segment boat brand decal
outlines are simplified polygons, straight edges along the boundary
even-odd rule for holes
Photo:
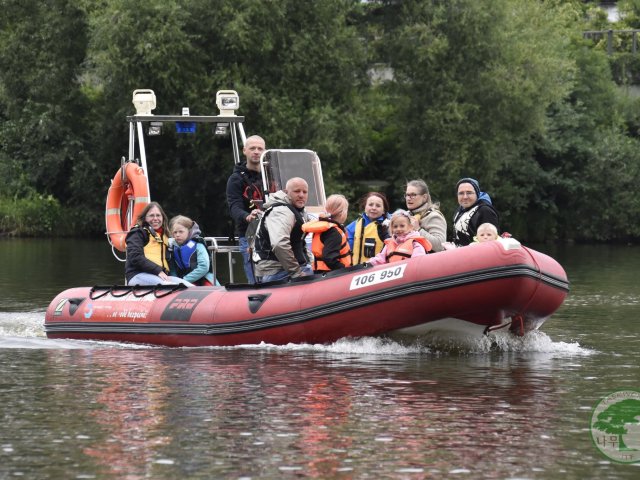
[[[195,308],[210,292],[208,291],[186,291],[177,295],[169,304],[162,313],[160,320],[163,321],[183,321],[188,322]]]
[[[398,279],[403,277],[405,269],[407,265],[406,263],[401,263],[382,270],[374,271],[376,272],[366,273],[353,277],[349,289],[354,290]]]
[[[84,318],[86,319],[90,319],[93,313],[93,305],[92,303],[88,303],[84,314]]]
[[[68,299],[64,298],[57,304],[55,309],[53,313],[54,316],[58,316],[62,315],[62,311]]]

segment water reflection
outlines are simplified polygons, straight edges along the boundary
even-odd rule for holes
[[[123,351],[122,363],[115,363],[112,358],[99,355],[91,357],[91,368],[95,373],[88,388],[92,391],[95,399],[90,402],[100,408],[90,410],[89,414],[102,433],[95,443],[91,442],[82,452],[95,458],[103,473],[107,472],[122,478],[144,478],[130,475],[132,465],[140,465],[136,470],[145,471],[142,467],[154,458],[156,449],[171,442],[171,436],[164,426],[166,422],[164,414],[165,404],[169,388],[166,377],[166,367],[154,361],[147,362],[148,355],[137,353],[134,364],[131,352]],[[80,360],[88,358],[80,354]]]
[[[401,472],[426,475],[447,474],[454,468],[497,478],[535,468],[544,469],[558,446],[550,434],[557,420],[557,386],[553,375],[544,367],[545,357],[522,358],[506,354],[465,357],[418,356],[380,359],[375,366],[354,356],[349,364],[327,353],[149,349],[145,350],[98,350],[47,351],[49,373],[72,366],[78,373],[70,383],[50,382],[54,398],[48,403],[54,416],[65,417],[64,405],[71,403],[89,434],[78,453],[92,459],[96,473],[125,478],[174,478],[208,474],[274,478],[289,470],[313,478],[330,478],[340,473],[343,478],[361,478],[365,472]],[[63,430],[69,427],[63,423],[49,427]],[[526,441],[526,452],[515,446]]]
[[[6,264],[16,260],[24,270],[8,265],[0,273],[3,296],[0,308],[0,478],[263,478],[516,478],[636,478],[638,467],[608,463],[592,445],[587,425],[595,401],[614,390],[637,388],[640,369],[635,355],[640,345],[640,323],[636,322],[640,300],[635,281],[640,262],[638,248],[584,247],[548,253],[559,257],[573,284],[567,301],[539,333],[514,340],[497,336],[460,349],[395,344],[377,339],[344,340],[328,346],[294,345],[207,349],[150,348],[104,342],[54,341],[43,338],[43,310],[55,293],[69,286],[97,283],[115,262],[99,242],[87,242],[83,266],[65,269],[68,257],[50,261],[34,255],[50,256],[59,246],[25,242],[26,253],[0,247],[0,256]],[[19,271],[39,272],[43,267],[54,272],[43,273],[41,285]],[[115,264],[112,278],[121,278],[120,265]],[[91,263],[104,254],[104,266]]]

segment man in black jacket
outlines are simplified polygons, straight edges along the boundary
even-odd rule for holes
[[[255,283],[255,279],[248,250],[248,242],[246,236],[246,231],[249,224],[256,217],[264,198],[264,191],[260,169],[260,158],[266,148],[264,139],[256,135],[247,137],[243,150],[246,159],[244,163],[236,165],[227,183],[226,195],[230,214],[235,225],[235,234],[239,240],[239,244],[243,259],[244,269],[249,283]]]
[[[465,246],[472,243],[477,232],[477,228],[482,224],[487,223],[493,224],[498,230],[499,226],[499,216],[497,211],[493,205],[490,196],[485,192],[481,191],[478,181],[470,177],[466,177],[458,181],[456,187],[457,195],[459,206],[454,215],[453,228],[454,226],[454,242],[456,246]]]

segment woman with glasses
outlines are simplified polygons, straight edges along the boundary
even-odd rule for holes
[[[493,207],[491,199],[488,194],[480,190],[479,182],[472,178],[463,178],[457,182],[456,189],[459,206],[454,215],[454,237],[453,241],[456,246],[465,246],[471,244],[477,232],[478,227],[484,223],[489,223],[495,225],[499,229],[499,216],[497,210]]]
[[[150,202],[140,214],[135,225],[129,231],[126,238],[126,254],[125,273],[127,285],[150,285],[183,283],[188,286],[193,286],[189,282],[177,277],[169,276],[168,251],[168,235],[167,217],[161,206],[156,202]]]
[[[446,234],[447,228],[446,219],[439,209],[439,204],[432,202],[426,182],[421,179],[415,179],[408,182],[406,186],[405,195],[405,200],[407,208],[413,217],[412,224],[421,236],[428,240],[432,247],[432,252],[438,252],[444,250],[444,244],[446,241]]]

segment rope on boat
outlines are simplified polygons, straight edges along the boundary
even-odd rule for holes
[[[132,293],[135,298],[141,298],[155,291],[155,286],[132,286],[128,288],[130,288],[130,292]],[[139,288],[134,288],[137,287]]]
[[[90,289],[89,296],[90,300],[96,300],[109,294],[113,297],[120,298],[132,293],[135,298],[140,298],[153,293],[156,298],[162,298],[175,292],[187,288],[187,286],[181,283],[181,284],[160,285],[160,284],[152,286],[144,285],[124,286],[120,285],[102,286],[95,286]]]
[[[154,289],[153,293],[156,298],[161,298],[166,296],[179,290],[183,290],[187,288],[186,284],[179,283],[181,284],[165,285],[157,285]],[[162,292],[162,290],[167,290],[166,292]]]
[[[89,294],[89,299],[92,300],[98,299],[104,296],[110,292],[110,286],[95,286],[90,289]],[[100,293],[99,295],[95,293],[99,290],[105,290]]]

